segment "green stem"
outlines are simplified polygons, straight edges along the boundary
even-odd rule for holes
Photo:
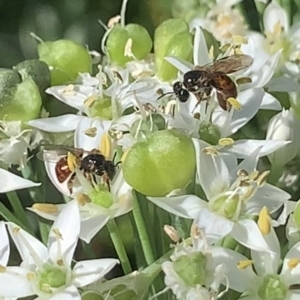
[[[12,222],[16,224],[31,234],[33,234],[31,228],[29,228],[24,224],[16,217],[15,218],[14,214],[9,211],[4,204],[0,202],[0,215],[7,221]]]
[[[260,16],[254,0],[245,0],[240,3],[240,6],[244,14],[246,21],[247,25],[248,23],[250,27],[252,30],[258,31],[261,31],[260,24],[259,25]]]
[[[127,274],[131,272],[132,271],[130,263],[121,237],[117,226],[114,219],[112,219],[108,221],[106,225],[110,234],[112,240],[117,253],[121,263],[124,273]]]
[[[136,225],[141,243],[145,258],[148,265],[152,264],[154,261],[154,257],[153,252],[149,238],[144,221],[143,217],[141,213],[138,196],[139,194],[135,191],[133,191],[133,196],[134,194],[133,201],[133,214]],[[141,200],[147,201],[149,201],[145,199]]]
[[[20,220],[23,224],[30,228],[30,224],[26,216],[24,209],[18,196],[16,192],[15,191],[11,191],[6,193],[9,201],[10,201],[11,204],[15,214]]]
[[[268,178],[268,183],[272,184],[273,185],[277,185],[280,178],[283,172],[283,167],[279,165],[275,164],[272,164],[271,167],[271,172]]]
[[[43,221],[39,221],[39,229],[42,241],[46,246],[48,242],[48,238],[50,230],[50,225],[46,223]]]

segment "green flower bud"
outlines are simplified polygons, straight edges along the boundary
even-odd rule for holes
[[[112,120],[112,114],[111,99],[109,98],[104,98],[102,99],[97,99],[90,109],[89,108],[90,116],[93,117],[100,117],[103,119],[108,120]]]
[[[53,265],[44,265],[42,269],[38,275],[39,275],[39,280],[38,282],[40,290],[41,290],[46,293],[51,293],[51,289],[54,288],[58,288],[64,286],[66,283],[66,273],[62,268],[51,266]]]
[[[223,194],[217,198],[211,201],[210,204],[210,208],[215,212],[226,218],[231,219],[237,215],[237,211],[240,207],[239,202],[240,200],[238,195],[234,195],[229,197],[229,195]]]
[[[47,64],[44,62],[34,59],[30,60],[26,60],[18,64],[14,67],[14,70],[18,71],[21,75],[23,79],[30,77],[35,82],[39,89],[40,94],[44,100],[46,96],[45,90],[51,85],[51,73]]]
[[[81,45],[69,40],[60,40],[52,42],[43,42],[38,45],[38,51],[39,59],[47,63],[51,70],[51,85],[58,85],[67,83],[76,79],[79,72],[91,72],[92,66],[92,59],[87,49]]]
[[[262,300],[268,300],[272,299],[276,300],[285,299],[286,295],[287,295],[288,289],[286,285],[282,282],[280,281],[280,277],[277,275],[274,274],[270,275],[266,275],[263,280],[263,282],[261,286],[258,291],[258,294]]]
[[[88,195],[91,200],[94,204],[96,204],[105,208],[109,208],[113,203],[113,200],[111,194],[106,186],[97,186],[97,188],[92,190]]]
[[[294,92],[293,92],[291,93],[290,94],[289,101],[294,113],[298,120],[300,120],[300,99],[298,93]]]
[[[299,206],[300,202],[300,201],[298,201],[295,207],[293,215],[293,220],[297,226],[299,229],[300,227],[300,204]]]
[[[16,71],[7,69],[0,69],[0,119],[4,119],[4,117],[6,121],[13,121],[20,120],[24,122],[34,119],[38,117],[40,112],[42,102],[38,87],[33,80],[29,77],[21,81],[20,75]]]
[[[123,164],[123,169],[124,177],[128,184],[141,193],[150,196],[164,196],[173,190],[185,187],[194,175],[196,162],[195,161],[195,152],[193,143],[191,139],[185,135],[174,130],[157,131],[149,135],[147,141],[139,142],[134,145],[129,151]]]
[[[217,145],[219,140],[221,137],[219,130],[216,126],[211,123],[210,123],[203,121],[202,121],[199,126],[199,132],[198,130],[199,135],[201,138],[201,140],[203,140],[212,145]]]
[[[155,31],[154,40],[155,60],[157,71],[157,75],[161,80],[166,81],[170,80],[176,77],[178,70],[164,59],[167,56],[175,56],[180,58],[184,60],[190,61],[192,57],[192,36],[189,30],[188,26],[183,20],[177,19],[169,19],[161,24]]]
[[[207,259],[202,252],[195,252],[188,255],[180,256],[177,260],[173,262],[173,269],[189,287],[194,287],[198,284],[202,285],[206,283],[207,273],[206,267]]]
[[[123,66],[128,62],[135,58],[139,60],[146,58],[150,51],[152,47],[152,42],[151,38],[149,34],[145,28],[137,24],[129,24],[124,27],[117,23],[113,28],[109,34],[106,42],[106,46],[108,54],[112,62],[118,65]],[[129,39],[132,39],[131,49],[127,49],[125,48],[129,46]],[[125,52],[129,50],[128,54]]]

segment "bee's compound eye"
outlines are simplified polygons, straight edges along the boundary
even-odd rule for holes
[[[188,98],[189,100],[189,96],[190,96],[188,91],[184,89],[182,89],[179,94],[178,97],[179,101],[183,103],[186,102],[187,102]]]

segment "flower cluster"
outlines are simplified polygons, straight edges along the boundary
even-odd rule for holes
[[[261,17],[264,25],[259,34],[237,7],[247,1],[204,1],[205,13],[196,11],[184,19],[169,19],[156,28],[153,42],[145,28],[136,24],[125,24],[126,0],[124,0],[120,15],[110,20],[101,44],[105,55],[92,73],[92,60],[88,50],[70,41],[40,42],[38,49],[40,61],[34,63],[36,72],[44,72],[41,78],[23,64],[7,72],[12,79],[16,71],[22,76],[22,82],[12,81],[12,103],[6,103],[0,127],[2,137],[0,144],[1,175],[0,192],[7,194],[16,215],[0,208],[1,215],[8,221],[0,223],[0,297],[15,298],[35,295],[40,299],[154,299],[159,295],[167,298],[172,293],[176,299],[277,299],[296,299],[299,288],[300,236],[299,205],[291,199],[299,194],[297,173],[289,183],[293,164],[299,167],[298,157],[300,148],[299,63],[300,39],[298,22],[289,28],[288,15],[274,0],[267,4]],[[99,235],[106,226],[119,259],[96,259],[73,263],[72,258],[79,238],[85,244],[100,243]],[[22,115],[29,109],[18,102],[23,89],[32,93],[31,115],[22,118],[14,113],[19,104]],[[42,219],[54,222],[46,231],[47,247],[37,239],[28,216],[34,216],[42,237],[44,233]],[[29,187],[32,204],[23,211],[15,190]],[[20,267],[9,266],[9,238],[13,241],[21,257]],[[46,182],[48,177],[62,198],[56,201],[50,193],[42,193],[38,181]],[[103,278],[120,261],[124,276],[108,280]],[[39,177],[37,157],[43,161],[43,176]],[[15,164],[21,170],[23,178],[11,173]],[[158,283],[161,269],[164,274],[165,289]],[[54,111],[47,104],[49,98],[59,109]],[[67,114],[59,110],[61,102],[68,108]],[[122,231],[117,218],[124,221],[127,227]]]

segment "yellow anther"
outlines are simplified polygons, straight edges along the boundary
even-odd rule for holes
[[[248,177],[250,179],[248,180],[252,180],[255,181],[259,178],[260,174],[258,170],[254,170],[254,171],[250,173]]]
[[[74,172],[76,167],[78,166],[78,159],[73,153],[69,152],[68,151],[67,158],[67,164],[71,172]]]
[[[78,193],[76,197],[76,199],[79,205],[82,206],[86,205],[86,203],[90,203],[91,201],[91,200],[87,195],[82,193]]]
[[[197,239],[202,237],[203,233],[200,229],[198,225],[194,223],[193,223],[191,227],[190,234],[191,237],[196,238],[197,238]]]
[[[208,53],[209,58],[212,59],[214,58],[214,47],[212,44],[211,46]]]
[[[26,274],[27,280],[30,281],[34,280],[35,278],[36,277],[34,272],[30,272]]]
[[[107,132],[103,133],[100,144],[100,151],[106,158],[110,158],[111,157],[112,145],[111,140]]]
[[[194,114],[194,118],[200,120],[201,115],[199,114],[201,113],[197,112],[195,113]]]
[[[118,71],[114,70],[113,71],[114,79],[120,81],[118,82],[123,83],[123,79],[121,75]]]
[[[202,148],[202,152],[206,154],[213,155],[218,155],[218,152],[216,148],[212,147],[207,147],[203,149]]]
[[[241,260],[243,261],[239,261],[237,265],[237,268],[240,269],[245,269],[249,266],[253,264],[253,260]]]
[[[284,26],[283,28],[280,22],[281,21],[277,21],[274,25],[273,29],[273,33],[276,35],[280,35],[284,30]]]
[[[57,239],[63,239],[62,235],[58,228],[54,228],[52,229]]]
[[[95,137],[97,134],[97,127],[91,127],[84,131],[84,134],[90,137]]]
[[[178,233],[174,227],[168,225],[164,225],[163,229],[166,234],[170,237],[170,239],[176,243],[180,241],[180,237]]]
[[[261,210],[259,214],[258,222],[258,226],[262,234],[265,235],[269,234],[271,229],[270,218],[269,212],[266,206],[264,206]]]
[[[246,37],[237,35],[233,35],[232,38],[232,42],[235,44],[248,44],[248,39]]]
[[[20,227],[14,227],[13,229],[13,233],[16,234],[18,234],[20,230]]]
[[[53,204],[41,203],[35,203],[35,205],[34,203],[32,207],[35,211],[36,210],[46,213],[57,213],[58,211],[57,206]]]
[[[231,44],[225,44],[219,48],[221,52],[226,52],[231,46]]]
[[[239,84],[251,83],[252,81],[252,79],[248,77],[241,77],[237,79],[236,80],[236,84],[241,85]]]
[[[110,18],[107,25],[108,25],[108,28],[112,28],[115,24],[119,23],[120,19],[121,21],[121,17],[122,16],[118,15],[117,16]]]
[[[131,150],[129,149],[125,151],[122,156],[120,161],[121,161],[123,164],[127,156],[129,151]]]
[[[268,175],[270,174],[270,171],[264,171],[257,179],[256,181],[258,185],[259,187],[260,185],[260,187],[266,183]]]
[[[238,100],[232,97],[228,98],[227,100],[235,110],[240,111],[242,107],[240,103],[239,104]]]
[[[219,138],[218,144],[221,146],[228,146],[234,144],[234,140],[231,138],[221,138],[220,140]]]
[[[246,170],[241,169],[237,171],[238,178],[239,177],[241,177],[243,179],[248,178],[249,174]]]
[[[300,262],[300,259],[296,258],[292,258],[294,259],[290,259],[287,264],[290,269],[294,269]]]
[[[92,107],[95,102],[98,98],[98,95],[94,94],[88,97],[87,98],[84,102],[84,105],[89,108]]]
[[[71,84],[67,86],[63,89],[59,91],[62,94],[66,96],[72,96],[76,95],[75,86],[72,84]]]
[[[57,261],[57,265],[62,266],[64,266],[64,261],[62,259],[58,259]]]
[[[0,265],[0,273],[5,273],[6,271],[6,267],[2,265]]]

